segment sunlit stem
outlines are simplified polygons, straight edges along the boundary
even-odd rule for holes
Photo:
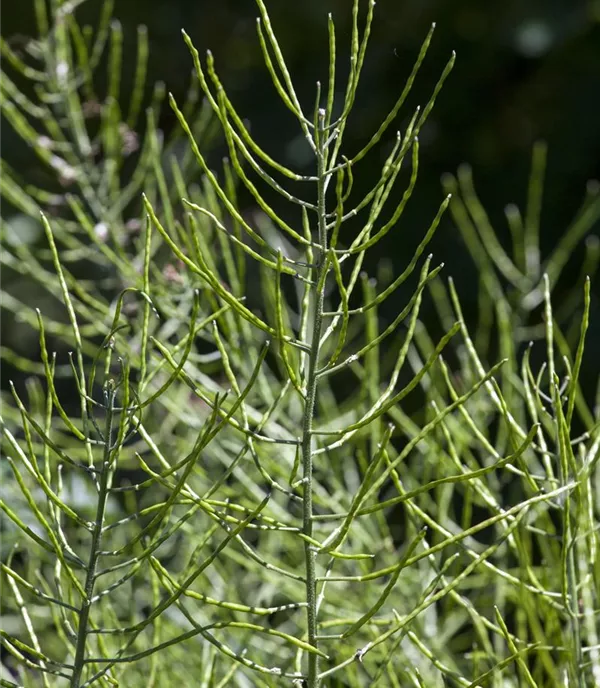
[[[330,175],[326,168],[326,138],[325,125],[326,111],[320,108],[317,114],[316,149],[318,172],[317,191],[319,247],[315,249],[313,275],[313,315],[312,338],[308,355],[308,369],[306,383],[306,393],[302,429],[303,495],[303,532],[306,537],[305,548],[307,618],[308,643],[317,648],[317,602],[316,579],[316,548],[310,541],[313,535],[313,421],[317,389],[319,354],[324,307],[324,292],[329,263],[327,259],[326,200],[326,192],[327,182]],[[318,654],[310,653],[308,657],[307,688],[316,688],[318,684]]]

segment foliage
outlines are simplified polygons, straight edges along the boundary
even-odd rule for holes
[[[17,293],[6,292],[3,307],[38,331],[41,364],[12,347],[1,350],[7,364],[28,375],[24,392],[14,385],[3,407],[3,671],[0,686],[170,685],[186,679],[206,686],[587,685],[600,682],[598,525],[599,500],[597,408],[588,404],[579,377],[590,310],[590,280],[583,277],[583,310],[570,301],[555,315],[551,296],[570,252],[599,217],[599,198],[592,192],[555,252],[541,259],[540,208],[545,148],[536,147],[525,219],[510,209],[511,251],[502,248],[479,202],[467,167],[445,180],[448,194],[427,220],[422,240],[401,274],[370,279],[362,270],[367,252],[399,225],[418,178],[420,131],[455,61],[452,55],[424,107],[409,115],[368,194],[359,198],[353,189],[354,167],[378,145],[401,111],[433,38],[431,29],[391,113],[362,149],[348,157],[343,152],[344,131],[356,100],[375,6],[371,0],[364,19],[353,2],[349,77],[340,102],[335,25],[328,17],[330,69],[311,109],[302,108],[263,1],[259,0],[258,39],[275,89],[298,125],[315,165],[310,176],[288,169],[255,139],[220,82],[211,53],[203,60],[185,32],[196,76],[186,105],[168,99],[181,127],[171,141],[163,141],[156,125],[162,92],[158,86],[144,125],[138,123],[144,97],[148,37],[140,29],[136,82],[126,113],[120,104],[121,34],[107,3],[96,33],[77,24],[71,3],[36,4],[41,39],[30,44],[27,62],[3,41],[3,59],[16,76],[3,75],[3,115],[55,175],[48,190],[33,185],[4,166],[1,194],[31,228],[40,216],[45,248],[20,236],[14,217],[2,222],[5,268],[36,282],[49,307],[33,312]],[[480,321],[471,337],[453,282],[443,280],[426,249],[448,207],[480,272]],[[412,295],[387,326],[378,318],[378,308],[412,279]],[[424,297],[431,298],[444,331],[436,342],[419,317]],[[229,154],[218,174],[207,159],[217,122]],[[108,42],[108,93],[98,96],[96,75]],[[258,209],[251,218],[239,210],[238,193],[250,193]],[[584,274],[596,268],[597,246],[589,242]],[[275,193],[288,203],[285,218],[268,200]],[[24,79],[35,83],[35,98],[28,97]]]

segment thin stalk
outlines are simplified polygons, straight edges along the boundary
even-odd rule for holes
[[[301,445],[303,468],[303,532],[305,536],[305,561],[308,641],[316,650],[318,645],[317,634],[316,550],[312,542],[313,526],[313,422],[318,381],[319,355],[323,318],[325,281],[329,265],[327,258],[326,201],[326,192],[328,173],[326,169],[325,123],[326,113],[324,109],[319,109],[317,116],[316,151],[318,170],[317,193],[319,246],[315,248],[313,275],[314,288],[312,340],[308,354],[308,368],[306,384],[306,397],[303,416]],[[319,681],[318,653],[309,653],[308,660],[307,688],[317,688]]]
[[[71,677],[70,688],[79,688],[85,659],[87,632],[92,601],[98,561],[100,556],[105,513],[107,501],[110,490],[110,480],[112,472],[110,457],[112,447],[113,425],[113,410],[116,393],[115,384],[108,384],[106,391],[106,419],[104,441],[104,452],[100,480],[98,502],[93,531],[84,589],[85,595],[79,613],[79,619],[73,672]]]

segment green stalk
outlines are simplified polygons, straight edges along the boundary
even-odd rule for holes
[[[318,169],[317,181],[318,199],[317,205],[319,245],[316,249],[313,272],[314,294],[312,339],[308,356],[308,366],[305,403],[302,427],[303,499],[303,532],[306,537],[304,545],[305,549],[307,616],[308,643],[317,649],[316,549],[311,543],[313,531],[313,423],[318,377],[320,344],[323,318],[325,281],[329,264],[327,259],[326,200],[326,191],[328,174],[326,170],[326,159],[325,110],[321,108],[318,112],[318,125],[316,135],[316,153]],[[318,654],[310,653],[308,657],[308,667],[307,688],[318,688]]]
[[[116,392],[113,380],[108,382],[106,392],[106,417],[103,459],[99,487],[99,492],[97,508],[93,531],[84,589],[85,595],[79,613],[79,619],[73,672],[71,677],[70,688],[79,688],[84,665],[88,625],[95,582],[104,525],[104,520],[112,473],[110,462],[113,428],[113,410]]]

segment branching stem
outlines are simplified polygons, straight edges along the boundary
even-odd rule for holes
[[[326,221],[326,191],[329,174],[326,169],[325,110],[320,109],[318,113],[318,124],[316,132],[316,153],[318,169],[318,202],[318,222],[319,246],[316,250],[313,272],[313,283],[316,285],[313,290],[313,319],[312,338],[308,355],[308,370],[306,384],[306,397],[304,409],[302,429],[302,453],[304,485],[303,500],[303,533],[308,537],[305,541],[306,591],[308,642],[317,649],[316,549],[311,542],[313,531],[313,423],[318,380],[319,353],[323,320],[325,280],[329,266],[326,243],[327,238]],[[318,688],[318,654],[310,653],[308,657],[308,688]]]
[[[98,562],[100,556],[105,513],[108,496],[110,492],[112,471],[110,457],[112,446],[114,412],[114,406],[116,391],[113,384],[109,383],[106,390],[106,419],[104,439],[104,453],[99,485],[99,490],[96,516],[92,533],[92,539],[84,588],[85,594],[79,613],[79,618],[74,665],[69,688],[79,688],[86,657],[86,644],[91,606]]]

